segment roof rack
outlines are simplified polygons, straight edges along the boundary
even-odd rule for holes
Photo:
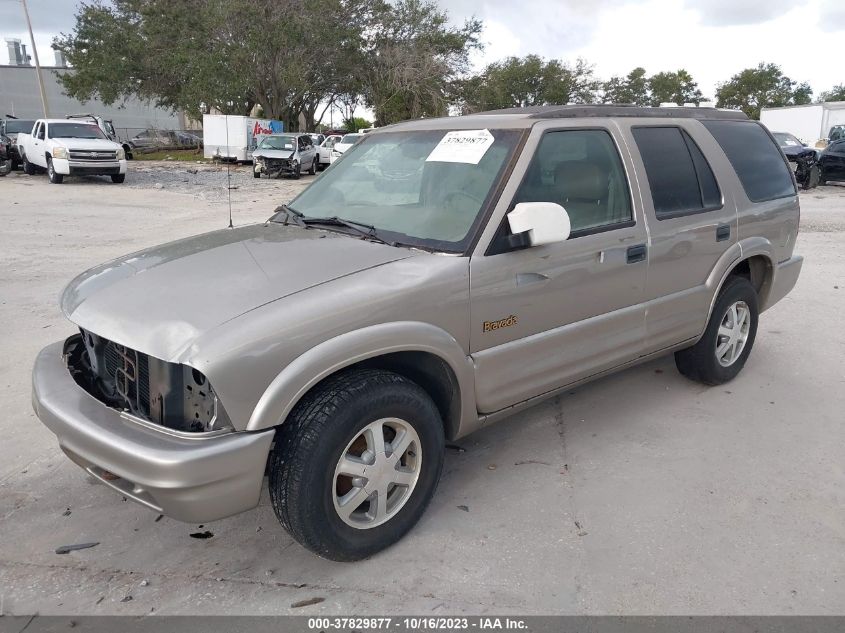
[[[494,110],[476,113],[478,115],[521,114],[533,119],[572,118],[587,117],[634,117],[657,118],[686,118],[708,120],[718,119],[725,120],[749,120],[743,112],[736,110],[727,110],[708,107],[644,107],[622,104],[602,104],[600,105],[563,105],[537,106]]]

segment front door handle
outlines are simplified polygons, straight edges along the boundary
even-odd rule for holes
[[[716,233],[716,242],[724,241],[729,240],[730,236],[731,229],[729,224],[722,224],[717,226]]]
[[[640,244],[638,245],[628,247],[627,252],[627,263],[629,264],[641,262],[646,260],[647,249],[646,244]]]

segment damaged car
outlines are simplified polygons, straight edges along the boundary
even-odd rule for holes
[[[820,168],[818,164],[819,151],[807,146],[791,133],[773,132],[773,136],[777,141],[789,162],[798,183],[805,190],[818,186],[820,179]]]
[[[4,176],[11,172],[13,163],[12,154],[12,144],[10,138],[0,133],[0,176]]]
[[[263,173],[269,177],[290,176],[298,180],[303,170],[312,175],[316,174],[319,162],[319,157],[312,138],[309,134],[274,134],[266,136],[261,140],[253,154],[254,169],[253,174],[255,178],[260,178]]]

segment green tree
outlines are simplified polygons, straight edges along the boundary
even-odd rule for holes
[[[822,92],[819,96],[818,101],[821,102],[845,101],[845,84],[838,84],[829,91]]]
[[[649,91],[649,85],[645,68],[637,67],[624,77],[615,76],[602,84],[602,103],[629,104],[644,106],[650,104]]]
[[[383,125],[407,119],[446,114],[453,85],[469,69],[469,54],[471,50],[482,47],[478,39],[482,26],[478,20],[470,19],[459,26],[451,26],[446,11],[441,11],[436,3],[428,0],[399,0],[393,3],[384,2],[376,12],[372,23],[367,30],[361,81],[361,89],[365,102],[374,111],[377,125]]]
[[[681,106],[687,103],[699,104],[705,100],[697,84],[686,70],[680,69],[674,72],[660,72],[647,79],[650,92],[650,104],[657,107],[662,103],[674,103]]]
[[[799,84],[783,74],[782,70],[775,64],[760,63],[757,67],[746,69],[733,76],[729,81],[719,84],[716,91],[717,106],[742,110],[750,118],[759,119],[762,107],[776,107],[805,104],[811,102],[812,90],[807,83]]]
[[[465,112],[473,112],[503,108],[575,103],[592,103],[596,101],[596,93],[601,83],[594,78],[592,66],[582,59],[578,59],[574,66],[558,60],[546,60],[536,55],[529,55],[522,58],[512,57],[490,64],[479,74],[463,81],[460,92],[461,109]]]

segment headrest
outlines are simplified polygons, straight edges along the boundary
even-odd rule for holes
[[[604,199],[608,194],[608,183],[602,169],[591,162],[581,160],[561,162],[555,169],[555,184],[566,200],[588,200],[592,201]]]

